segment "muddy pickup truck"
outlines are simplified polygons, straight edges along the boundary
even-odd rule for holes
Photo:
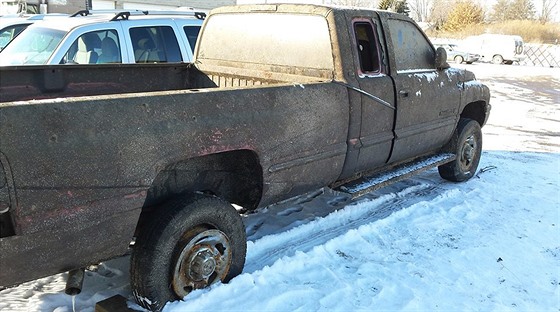
[[[0,217],[1,221],[0,286],[8,286],[60,272],[71,271],[70,277],[88,265],[131,253],[131,288],[139,304],[151,310],[161,310],[165,303],[218,281],[226,282],[242,272],[246,253],[245,229],[240,214],[326,186],[356,196],[428,168],[438,167],[442,178],[452,181],[465,181],[475,174],[481,155],[482,140],[481,129],[490,114],[489,91],[470,71],[449,68],[444,49],[436,50],[411,18],[389,12],[308,5],[279,5],[226,6],[210,12],[198,41],[193,64],[50,65],[0,68]]]

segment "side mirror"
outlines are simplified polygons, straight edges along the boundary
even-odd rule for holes
[[[438,47],[436,50],[435,64],[437,69],[441,70],[445,69],[450,68],[450,66],[447,62],[447,54],[446,50],[442,47]]]

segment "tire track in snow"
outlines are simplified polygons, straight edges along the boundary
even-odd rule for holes
[[[271,265],[277,260],[281,258],[294,255],[298,251],[305,252],[311,249],[362,225],[368,224],[385,218],[395,212],[420,202],[428,201],[447,192],[439,186],[444,182],[435,182],[427,179],[419,184],[406,187],[394,193],[385,194],[377,198],[363,199],[352,202],[338,210],[331,212],[326,216],[283,232],[265,236],[253,242],[249,241],[245,266],[243,273],[251,273]]]

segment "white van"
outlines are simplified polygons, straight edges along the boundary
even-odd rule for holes
[[[465,39],[462,44],[471,50],[481,55],[483,61],[490,62],[497,64],[513,64],[513,62],[519,62],[525,59],[523,39],[519,36],[512,35],[490,34],[482,34],[484,35],[472,36]]]

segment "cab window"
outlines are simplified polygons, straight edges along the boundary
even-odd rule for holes
[[[420,30],[411,22],[402,20],[390,19],[388,23],[390,31],[393,48],[395,55],[396,66],[397,72],[401,71],[413,71],[418,70],[435,69],[435,52],[426,38]]]
[[[359,73],[367,75],[370,74],[377,74],[381,72],[379,46],[375,35],[376,33],[374,26],[371,22],[365,20],[363,21],[358,21],[354,22],[354,37],[357,50],[359,65]]]

